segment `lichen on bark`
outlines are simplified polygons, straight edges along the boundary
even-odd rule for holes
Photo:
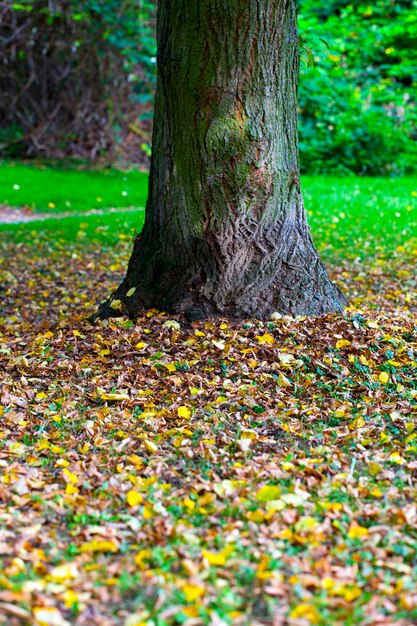
[[[98,317],[125,314],[133,317],[148,307],[156,307],[196,319],[212,315],[265,318],[275,311],[292,314],[322,314],[343,309],[346,299],[330,280],[313,244],[303,202],[299,179],[297,127],[297,92],[299,61],[297,22],[295,0],[206,0],[200,3],[181,0],[162,0],[158,9],[158,81],[155,106],[153,150],[145,224],[141,236],[136,240],[125,279],[110,299],[99,308]],[[120,310],[114,308],[114,299],[121,302]]]

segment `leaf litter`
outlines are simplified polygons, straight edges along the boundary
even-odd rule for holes
[[[346,314],[314,319],[274,316],[269,322],[214,320],[186,325],[181,319],[152,309],[134,323],[122,319],[90,326],[86,319],[119,279],[128,258],[129,243],[101,250],[86,243],[38,240],[33,243],[2,244],[1,375],[0,416],[0,620],[1,624],[158,626],[176,624],[303,626],[310,624],[412,625],[417,622],[416,412],[417,408],[416,249],[411,248],[356,264],[352,258],[332,266],[332,275],[352,298]]]

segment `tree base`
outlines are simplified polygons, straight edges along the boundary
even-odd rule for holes
[[[347,299],[337,286],[332,283],[323,264],[317,254],[309,265],[290,267],[282,262],[281,272],[276,272],[273,278],[260,275],[258,280],[244,286],[240,284],[229,290],[224,289],[225,280],[217,276],[216,284],[221,288],[214,289],[213,281],[201,282],[201,271],[197,272],[194,278],[178,284],[178,280],[172,283],[176,288],[162,293],[158,285],[144,280],[138,281],[134,286],[134,279],[141,275],[137,267],[134,273],[128,272],[127,277],[111,297],[100,305],[96,313],[90,318],[92,322],[125,315],[134,320],[144,311],[154,308],[183,316],[189,322],[212,318],[223,317],[233,319],[269,319],[274,312],[295,317],[299,315],[318,316],[343,311],[347,304]]]
[[[256,0],[244,3],[239,0],[185,3],[171,0],[158,4],[158,70],[152,156],[145,224],[140,237],[136,240],[125,279],[112,297],[100,307],[95,317],[103,319],[123,315],[135,318],[146,309],[156,308],[194,320],[214,317],[267,319],[274,312],[292,315],[321,315],[344,310],[347,301],[337,287],[332,284],[313,244],[300,189],[297,135],[297,89],[299,62],[296,1]]]

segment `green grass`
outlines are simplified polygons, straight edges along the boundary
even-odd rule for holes
[[[119,240],[133,237],[140,232],[143,226],[145,213],[143,208],[136,211],[123,211],[97,215],[87,215],[80,217],[79,215],[69,216],[57,219],[52,218],[20,224],[0,224],[0,235],[6,235],[17,243],[22,242],[57,239],[72,241],[99,242],[103,245],[113,246]]]
[[[82,212],[97,208],[113,207],[118,208],[129,206],[145,207],[148,179],[147,173],[134,170],[125,172],[111,169],[99,171],[73,168],[65,170],[54,167],[25,165],[13,162],[0,162],[0,204],[4,203],[13,206],[28,206],[39,212]]]
[[[303,178],[304,197],[315,241],[323,254],[328,257],[346,253],[363,258],[384,250],[389,252],[400,245],[406,245],[417,237],[417,177],[390,179],[349,177],[341,178],[320,176]],[[124,172],[112,170],[97,171],[72,169],[64,170],[48,167],[38,167],[4,162],[0,167],[0,202],[16,206],[29,205],[40,211],[56,212],[67,211],[81,213],[98,206],[102,208],[131,206],[144,207],[147,193],[147,174],[139,171]],[[77,216],[13,225],[0,225],[0,231],[19,241],[35,236],[56,237],[72,240],[76,239],[95,240],[112,245],[121,237],[129,237],[142,229],[144,218],[144,210],[131,212],[122,211],[104,215]],[[17,184],[20,189],[12,189]],[[52,203],[56,206],[48,207]]]
[[[368,178],[350,177],[342,178],[320,176],[316,177],[304,177],[303,182],[304,198],[315,240],[321,248],[331,248],[334,253],[348,252],[362,258],[373,255],[375,251],[384,249],[388,252],[400,245],[404,244],[417,237],[417,176],[402,178]]]

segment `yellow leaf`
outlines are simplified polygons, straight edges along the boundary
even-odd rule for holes
[[[282,539],[287,539],[291,540],[292,539],[294,535],[292,531],[288,528],[284,528],[283,530],[279,532],[277,536]]]
[[[392,463],[401,465],[405,463],[405,459],[402,457],[401,457],[399,453],[395,452],[393,452],[390,456],[390,462]]]
[[[56,567],[52,570],[48,576],[48,580],[57,583],[61,583],[78,578],[79,573],[75,564],[73,563],[68,563]]]
[[[379,376],[379,381],[384,384],[386,384],[389,380],[389,374],[386,372],[381,372]]]
[[[68,467],[70,464],[67,460],[63,459],[58,459],[55,464],[56,467]]]
[[[189,408],[185,406],[180,406],[178,409],[178,416],[183,418],[186,419],[190,419],[191,417],[192,412],[191,412],[190,408]]]
[[[61,447],[56,445],[51,445],[50,449],[53,454],[61,454],[64,452],[64,448]]]
[[[291,381],[280,372],[278,376],[277,381],[278,385],[283,387],[287,387],[291,386]]]
[[[176,370],[176,366],[174,364],[170,363],[168,364],[164,364],[164,365],[169,372],[175,372]]]
[[[348,340],[343,339],[336,341],[336,348],[339,349],[350,345],[352,343]]]
[[[41,400],[47,398],[47,394],[43,392],[40,392],[36,394],[35,399],[37,400]]]
[[[333,579],[329,577],[325,577],[324,579],[323,577],[321,584],[324,589],[331,589],[334,587],[335,583]]]
[[[361,538],[369,535],[369,533],[368,529],[359,525],[355,523],[350,526],[348,533],[349,538],[354,539],[359,539]]]
[[[226,479],[218,483],[214,484],[213,489],[216,494],[221,497],[227,497],[233,494],[237,489],[237,488],[243,484],[243,481],[233,481]]]
[[[258,501],[263,502],[267,502],[275,500],[280,497],[281,489],[277,486],[269,485],[265,485],[258,491],[257,496]]]
[[[369,474],[374,477],[378,475],[382,470],[382,467],[376,463],[374,462],[370,462],[368,466],[369,470]]]
[[[138,455],[134,454],[127,457],[130,462],[136,467],[141,469],[144,465],[144,463],[143,461]]]
[[[94,553],[99,552],[117,552],[118,549],[116,543],[112,540],[99,540],[95,539],[90,542],[86,543],[81,546],[81,552],[83,553],[90,552]]]
[[[304,618],[310,622],[314,624],[319,622],[320,618],[316,610],[313,606],[306,604],[300,604],[291,611],[290,617],[294,619]]]
[[[112,308],[114,310],[119,310],[122,308],[122,304],[121,300],[115,299],[110,304],[110,308]]]
[[[130,507],[133,507],[143,501],[143,496],[139,493],[133,490],[130,490],[126,495],[126,499]]]
[[[246,514],[246,518],[251,521],[257,523],[261,523],[265,520],[265,516],[264,512],[259,509],[255,511],[251,511]]]
[[[226,397],[222,396],[218,396],[213,402],[214,405],[214,403],[219,404],[223,404],[229,401],[228,400]]]
[[[147,344],[144,342],[140,342],[136,344],[135,348],[139,350],[144,348]]]
[[[198,506],[200,507],[204,507],[214,502],[215,498],[214,494],[210,493],[206,493],[205,495],[201,496],[198,500]]]
[[[349,430],[354,431],[352,430],[357,430],[364,427],[365,425],[365,419],[361,416],[360,416],[355,419],[349,424]]]
[[[218,553],[209,552],[209,551],[203,549],[202,551],[202,555],[204,559],[206,559],[209,564],[215,566],[222,566],[226,564],[226,556],[222,552]]]
[[[265,333],[267,334],[255,336],[257,337],[255,338],[257,339],[259,344],[263,345],[266,344],[270,344],[270,345],[275,343],[275,339],[271,334]]]
[[[186,584],[182,589],[185,596],[186,602],[193,602],[205,594],[205,589],[198,585],[190,584]]]
[[[194,510],[196,505],[195,501],[194,501],[187,497],[187,498],[184,499],[183,503],[187,508],[189,511],[193,511]]]
[[[344,587],[339,595],[341,595],[347,602],[351,602],[358,598],[362,595],[362,592],[360,588],[355,586],[350,586],[352,587]]]
[[[296,524],[294,529],[298,532],[305,531],[309,531],[313,530],[317,527],[318,523],[316,519],[312,517],[307,516],[300,518],[300,519]]]
[[[127,292],[126,297],[130,297],[135,293],[136,289],[137,288],[132,288]]]
[[[155,517],[153,509],[150,505],[146,504],[144,509],[143,514],[144,519],[148,520],[153,519],[154,515]]]
[[[69,482],[66,486],[66,490],[65,491],[66,495],[74,495],[79,493],[79,488],[70,483]]]
[[[258,435],[256,431],[251,429],[243,429],[242,432],[241,437],[244,438],[252,440],[256,440],[258,439]]]
[[[76,485],[78,484],[78,477],[74,474],[70,472],[67,468],[64,468],[62,472],[64,476],[69,480],[67,481],[73,484]]]
[[[129,395],[121,393],[105,393],[101,395],[100,399],[104,401],[125,401],[130,399]]]
[[[145,562],[144,563],[145,559],[149,559],[152,555],[151,551],[147,549],[143,549],[135,555],[134,559],[136,563],[142,571],[146,570],[147,566]]]
[[[63,596],[64,603],[66,608],[71,609],[79,602],[79,597],[75,592],[70,589],[68,589],[68,590],[64,592],[62,598]]]
[[[157,445],[147,439],[144,439],[144,442],[145,446],[149,452],[154,453],[158,450],[158,449]]]

